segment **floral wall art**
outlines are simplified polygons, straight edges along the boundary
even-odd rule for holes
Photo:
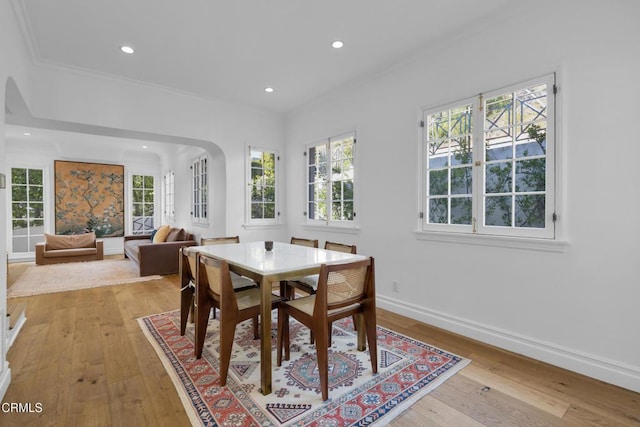
[[[55,228],[56,234],[77,234],[94,231],[97,237],[116,237],[124,235],[124,166],[118,165],[78,162],[56,160],[54,165],[55,173]]]

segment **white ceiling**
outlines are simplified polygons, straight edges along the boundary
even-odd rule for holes
[[[282,112],[289,111],[346,84],[379,73],[433,45],[445,43],[451,38],[521,3],[505,0],[224,0],[11,0],[36,63],[70,67],[162,86],[204,97]],[[125,55],[118,50],[121,45],[132,45],[136,50],[135,55]],[[338,38],[346,44],[338,51],[329,45]],[[276,90],[270,94],[263,92],[268,85]]]

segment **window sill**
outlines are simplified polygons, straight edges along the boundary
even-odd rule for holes
[[[345,227],[338,226],[322,225],[306,224],[301,227],[304,229],[316,231],[320,231],[335,232],[347,234],[356,234],[360,233],[360,228],[355,226]]]
[[[245,229],[249,230],[270,229],[274,229],[282,227],[285,224],[277,223],[275,224],[244,224],[241,226]]]
[[[423,240],[450,243],[467,244],[496,247],[530,250],[561,253],[565,252],[569,245],[569,241],[546,239],[499,236],[459,233],[446,233],[422,231],[414,231],[417,240]]]

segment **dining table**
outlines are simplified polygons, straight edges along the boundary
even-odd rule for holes
[[[259,284],[261,288],[260,356],[261,382],[261,392],[265,395],[270,394],[272,390],[271,380],[272,374],[272,343],[271,328],[272,322],[271,303],[273,284],[286,280],[291,280],[319,273],[322,264],[330,264],[350,262],[367,259],[366,256],[278,242],[273,242],[272,250],[267,250],[264,241],[253,242],[222,244],[202,246],[193,246],[189,249],[226,261],[229,265],[230,270],[240,275],[250,278]]]

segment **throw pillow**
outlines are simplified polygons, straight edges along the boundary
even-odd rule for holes
[[[164,225],[160,227],[159,227],[154,237],[153,242],[154,243],[158,243],[165,242],[168,235],[170,231],[170,226],[168,225]]]
[[[152,230],[152,231],[150,235],[150,240],[153,242],[155,234],[157,233],[157,229],[156,229]]]
[[[185,239],[185,233],[184,229],[180,228],[180,229],[176,228],[172,228],[166,240],[168,242],[180,241],[184,241]]]

